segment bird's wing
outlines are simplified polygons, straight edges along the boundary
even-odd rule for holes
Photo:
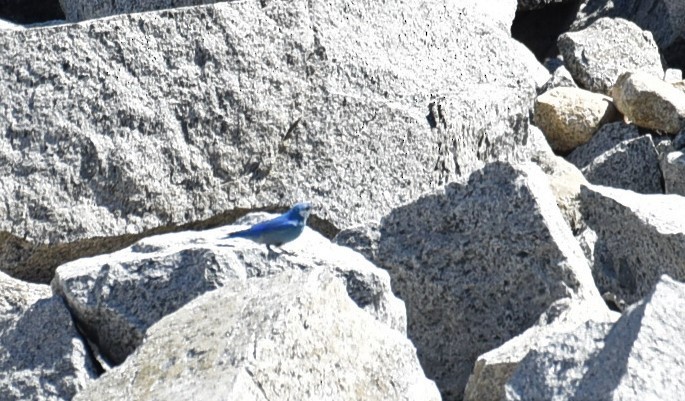
[[[270,232],[290,229],[294,228],[298,226],[298,222],[294,220],[286,218],[288,216],[279,216],[279,217],[263,222],[256,224],[249,229],[253,234],[258,235],[266,232]]]

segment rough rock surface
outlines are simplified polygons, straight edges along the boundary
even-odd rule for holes
[[[578,87],[570,73],[563,65],[555,69],[548,81],[541,88],[538,93],[541,94],[546,92],[554,88],[559,87],[567,87],[576,88]]]
[[[140,400],[225,400],[229,399],[270,400],[415,400],[438,401],[440,396],[434,383],[425,378],[412,344],[403,334],[377,321],[359,309],[349,298],[341,281],[326,271],[288,272],[273,277],[248,279],[244,286],[226,287],[205,294],[151,327],[142,346],[120,366],[108,372],[75,397],[74,401],[135,399]]]
[[[538,351],[546,349],[549,339],[557,334],[574,330],[589,321],[614,323],[620,315],[608,310],[602,299],[597,298],[588,302],[577,303],[568,299],[563,299],[554,303],[540,317],[535,325],[520,335],[515,337],[499,347],[480,356],[476,362],[465,391],[464,401],[501,401],[505,395],[505,386],[522,360],[532,350]]]
[[[677,194],[685,197],[685,153],[681,151],[675,151],[667,154],[664,157],[661,161],[661,168],[663,175],[665,189],[665,193],[670,194]]]
[[[594,92],[609,94],[611,88],[621,74],[627,71],[637,72],[642,71],[661,79],[664,73],[658,48],[650,33],[641,29],[632,22],[621,19],[601,18],[581,31],[565,33],[558,38],[558,45],[566,66],[576,81],[581,87]]]
[[[685,54],[683,50],[683,42],[685,38],[685,4],[680,0],[654,0],[650,1],[634,0],[586,0],[581,7],[571,28],[575,30],[581,29],[601,17],[623,18],[632,21],[643,29],[651,32],[655,41],[658,45],[665,60],[669,66],[685,69]]]
[[[227,226],[218,229],[196,232],[186,232],[149,237],[124,250],[111,254],[77,260],[59,267],[53,282],[53,289],[65,298],[75,317],[97,345],[104,356],[116,364],[120,363],[139,346],[147,329],[157,321],[205,292],[224,286],[237,286],[247,278],[272,275],[291,270],[327,270],[340,277],[345,284],[350,296],[358,305],[380,321],[401,332],[406,333],[406,315],[403,302],[392,295],[388,273],[374,266],[361,255],[346,248],[334,245],[319,234],[307,228],[297,240],[284,246],[294,255],[270,255],[265,247],[246,240],[223,239],[227,233],[246,227],[240,226]],[[259,214],[246,217],[247,221],[264,220],[273,215]]]
[[[419,357],[428,377],[436,380],[444,400],[460,400],[476,357],[529,328],[547,307],[558,299],[569,297],[587,299],[599,297],[583,254],[558,209],[547,179],[539,167],[531,164],[517,167],[495,162],[472,174],[467,182],[456,182],[397,209],[383,218],[377,226],[378,234],[369,235],[369,228],[341,233],[335,241],[345,245],[362,244],[361,251],[378,266],[388,270],[392,279],[393,291],[406,302],[409,336],[417,347]]]
[[[580,211],[580,203],[579,198],[581,186],[588,183],[582,173],[578,168],[561,157],[554,154],[550,147],[548,146],[532,153],[531,160],[539,166],[546,174],[551,188],[556,199],[557,204],[564,218],[575,234],[583,228],[582,215]],[[543,135],[536,127],[531,126],[531,135]]]
[[[611,95],[617,108],[629,120],[639,126],[671,134],[675,134],[685,127],[685,93],[678,90],[672,85],[645,73],[624,73],[619,77],[611,91]]]
[[[337,230],[373,219],[494,159],[527,159],[527,121],[535,91],[530,64],[543,68],[523,46],[478,13],[468,13],[455,2],[404,0],[386,4],[367,0],[350,5],[344,1],[272,0],[261,5],[256,1],[226,3],[114,17],[74,24],[2,33],[0,37],[0,92],[5,96],[0,108],[0,227],[17,238],[20,243],[0,255],[3,270],[34,280],[50,281],[51,269],[37,277],[25,271],[26,250],[33,244],[64,245],[91,238],[138,234],[154,228],[201,221],[237,208],[284,207],[304,198],[321,205],[321,216]],[[64,249],[42,260],[56,260],[70,252]],[[88,255],[102,253],[103,245],[96,245]]]
[[[577,88],[559,87],[542,94],[536,98],[534,108],[534,124],[541,129],[553,149],[558,152],[569,152],[579,145],[587,143],[601,125],[619,118],[619,115],[609,97]]]
[[[63,301],[58,297],[53,296],[49,286],[25,283],[0,272],[0,399],[7,401],[33,400],[40,401],[68,401],[90,381],[96,377],[95,367]]]
[[[588,143],[580,146],[567,156],[568,160],[580,169],[589,182],[595,184],[631,190],[640,193],[663,193],[662,180],[662,174],[659,164],[659,156],[650,135],[640,136],[637,127],[620,122],[605,125],[596,133]]]
[[[593,276],[601,293],[609,291],[631,304],[646,296],[662,274],[666,274],[678,280],[685,280],[685,212],[685,197],[674,195],[644,195],[621,189],[590,185],[581,189],[581,209],[586,222],[597,234],[594,252]]]
[[[615,324],[588,322],[581,328],[558,335],[549,342],[545,348],[531,351],[521,363],[507,386],[506,397],[507,401],[542,400],[562,401],[581,400],[612,401],[670,400],[675,399],[685,392],[685,382],[681,379],[685,374],[685,344],[682,340],[685,326],[685,315],[677,312],[685,309],[685,285],[663,276],[646,298],[639,303],[630,307]]]

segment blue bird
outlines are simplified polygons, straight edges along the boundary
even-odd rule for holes
[[[304,202],[295,205],[287,212],[276,218],[256,224],[248,229],[228,234],[225,238],[245,238],[261,244],[266,244],[267,250],[272,253],[271,245],[279,247],[288,242],[295,240],[303,231],[311,209],[311,204]]]

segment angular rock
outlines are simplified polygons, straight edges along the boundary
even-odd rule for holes
[[[661,170],[659,164],[659,155],[650,135],[639,136],[637,127],[620,122],[605,125],[596,133],[588,143],[580,146],[567,156],[567,160],[579,168],[588,181],[595,184],[631,190],[640,193],[663,193]]]
[[[541,88],[538,93],[541,94],[546,92],[554,88],[559,87],[567,87],[576,88],[578,87],[570,73],[563,65],[554,70],[551,77]]]
[[[534,109],[534,122],[544,133],[553,150],[560,152],[569,152],[576,147],[589,141],[592,136],[601,125],[620,118],[609,97],[576,88],[558,87],[542,94],[536,98]]]
[[[681,379],[685,373],[685,344],[682,333],[685,328],[684,314],[674,312],[685,309],[685,285],[663,276],[648,296],[639,303],[630,307],[615,324],[590,322],[583,327],[560,334],[550,340],[545,347],[530,352],[521,363],[506,388],[506,401],[540,400],[569,401],[573,400],[626,401],[674,399],[685,392],[685,384]]]
[[[586,224],[598,234],[594,249],[593,276],[601,293],[609,291],[630,304],[635,302],[646,296],[662,274],[667,274],[678,280],[685,280],[685,213],[685,197],[674,195],[646,195],[620,189],[592,185],[581,188],[581,208]]]
[[[685,153],[681,151],[675,151],[667,154],[661,161],[661,168],[663,175],[665,189],[665,193],[670,194],[676,194],[685,196]]]
[[[71,318],[68,310],[60,298],[53,296],[48,286],[25,283],[0,272],[0,398],[4,401],[22,400],[53,401],[68,401],[91,380],[97,377],[95,366]]]
[[[569,32],[561,35],[558,40],[559,50],[563,56],[566,66],[575,80],[582,88],[609,95],[612,87],[620,75],[627,71],[633,72],[642,71],[658,78],[663,77],[664,73],[658,48],[651,35],[648,31],[644,31],[632,22],[622,19],[601,18],[591,24],[585,29],[575,32]]]
[[[561,298],[595,299],[599,297],[583,254],[559,211],[545,175],[537,166],[531,164],[515,167],[502,163],[494,163],[472,174],[467,182],[456,182],[395,210],[383,218],[378,226],[378,235],[352,240],[356,236],[364,237],[366,231],[343,232],[335,240],[344,245],[363,244],[368,259],[390,272],[394,292],[406,302],[409,338],[413,341],[427,376],[435,380],[445,400],[460,400],[474,362],[479,355],[498,346],[531,326],[548,306]]]
[[[265,247],[246,240],[223,239],[227,233],[244,227],[229,226],[200,232],[193,231],[149,237],[126,249],[114,253],[70,262],[58,267],[52,288],[65,299],[75,317],[106,359],[118,365],[140,345],[148,328],[163,317],[173,312],[203,293],[223,286],[234,287],[244,282],[246,278],[272,275],[291,270],[327,270],[340,277],[346,285],[350,296],[358,305],[380,321],[401,332],[406,332],[406,315],[403,303],[392,295],[388,274],[349,249],[333,245],[326,239],[308,228],[296,241],[288,244],[285,248],[295,251],[295,255],[281,255],[276,258],[270,256]],[[249,218],[262,221],[273,215],[263,214]]]
[[[545,150],[541,150],[531,155],[531,161],[535,162],[546,174],[551,188],[556,199],[556,202],[564,218],[574,233],[582,229],[583,225],[579,199],[580,189],[581,185],[587,184],[587,181],[580,170],[575,166],[559,156],[555,155],[549,147]],[[536,128],[531,125],[531,130]]]
[[[651,32],[655,41],[659,47],[667,65],[681,69],[685,69],[685,55],[682,50],[683,40],[685,40],[685,4],[680,0],[655,0],[651,1],[633,0],[586,0],[581,7],[576,19],[572,25],[572,30],[582,29],[599,18],[603,17],[622,18],[632,21],[643,29]]]
[[[617,108],[629,120],[638,126],[666,133],[674,134],[685,127],[685,94],[667,83],[648,74],[639,73],[625,73],[620,76],[611,91],[611,95]]]
[[[556,302],[549,307],[534,326],[499,347],[480,356],[476,362],[465,391],[464,401],[501,401],[505,395],[505,386],[517,368],[519,364],[530,351],[544,350],[551,338],[560,333],[572,331],[588,322],[614,323],[618,318],[620,314],[610,312],[601,299],[597,298],[592,302],[575,303],[568,299],[563,299]]]
[[[48,283],[56,266],[67,261],[129,246],[133,236],[155,229],[214,219],[214,224],[232,222],[221,217],[236,209],[285,207],[304,199],[321,205],[319,217],[327,222],[331,233],[384,215],[391,209],[494,160],[527,160],[527,124],[535,88],[530,65],[539,64],[525,47],[478,13],[465,13],[456,2],[405,0],[384,4],[368,0],[356,3],[352,11],[346,1],[275,0],[267,2],[236,2],[129,15],[24,31],[9,31],[0,36],[0,94],[0,212],[0,230],[9,232],[18,244],[0,255],[0,266],[10,274]],[[31,263],[29,251],[36,245],[50,247]]]
[[[403,334],[377,321],[359,309],[348,297],[340,280],[326,271],[306,272],[287,272],[273,277],[248,279],[244,285],[222,288],[203,295],[151,327],[142,346],[120,366],[108,372],[76,396],[73,401],[134,399],[139,400],[198,400],[202,399],[307,400],[339,399],[392,400],[440,400],[435,383],[425,378],[412,344]]]

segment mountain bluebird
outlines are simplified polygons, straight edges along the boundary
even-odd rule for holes
[[[280,216],[273,219],[256,224],[248,229],[228,234],[225,238],[245,238],[261,244],[265,244],[269,252],[274,252],[271,248],[271,244],[279,247],[288,242],[295,240],[303,231],[311,209],[311,204],[305,202],[296,204],[287,212]]]

